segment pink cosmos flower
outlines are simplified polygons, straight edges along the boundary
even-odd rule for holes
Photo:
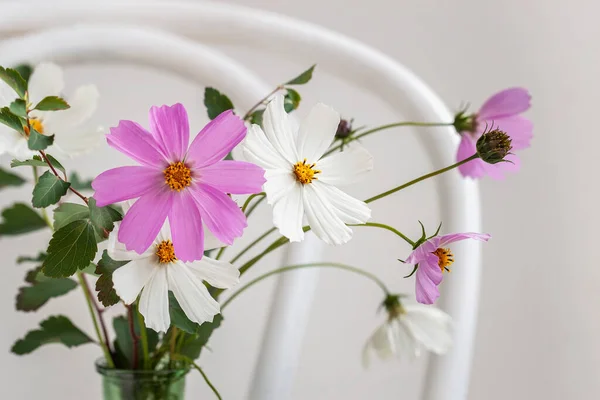
[[[533,134],[533,125],[530,120],[520,115],[529,109],[531,97],[527,90],[523,88],[509,88],[495,94],[486,101],[477,113],[473,115],[473,122],[471,131],[460,132],[462,137],[457,154],[457,161],[461,161],[476,153],[476,142],[486,128],[496,128],[505,132],[511,137],[513,150],[519,150],[529,147]],[[502,162],[495,164],[489,164],[479,159],[474,160],[460,166],[459,170],[463,176],[474,178],[480,178],[487,175],[495,179],[503,179],[506,171],[517,171],[520,167],[519,159],[514,154],[510,154],[504,159],[511,162]]]
[[[141,254],[150,247],[167,218],[171,227],[173,243],[178,259],[187,262],[201,259],[204,251],[203,223],[222,243],[231,244],[234,238],[239,237],[247,224],[245,216],[237,205],[227,194],[250,194],[260,192],[265,179],[263,169],[248,162],[222,160],[246,136],[246,128],[242,120],[233,114],[231,110],[224,112],[212,121],[198,134],[189,147],[189,125],[187,113],[182,104],[172,106],[152,107],[150,111],[150,132],[133,121],[123,121],[107,135],[108,144],[138,162],[141,166],[127,166],[108,170],[97,177],[92,184],[98,206],[139,198],[126,214],[120,226],[118,238],[127,248]]]
[[[450,249],[443,247],[451,243],[467,239],[473,239],[483,241],[488,241],[491,236],[489,234],[471,233],[455,233],[446,235],[433,237],[425,242],[412,252],[405,262],[408,264],[419,264],[416,274],[416,298],[419,303],[426,304],[433,304],[439,296],[439,291],[437,286],[441,283],[444,270],[449,271],[448,267],[454,262],[454,257]]]

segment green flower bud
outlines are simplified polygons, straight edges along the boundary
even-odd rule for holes
[[[404,313],[404,309],[401,304],[400,299],[401,295],[395,295],[389,294],[385,299],[382,304],[388,313],[390,320]]]
[[[505,132],[499,129],[494,129],[488,132],[484,132],[482,136],[478,140],[476,146],[477,152],[481,159],[487,163],[494,164],[504,161],[504,158],[509,154],[512,149],[512,140]]]
[[[475,114],[466,115],[464,111],[456,113],[453,125],[458,133],[467,132],[473,133],[476,132],[477,126],[477,120]]]

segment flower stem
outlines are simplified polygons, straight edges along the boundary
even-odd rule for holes
[[[110,351],[108,347],[108,337],[106,336],[106,343],[100,331],[100,327],[94,310],[95,306],[91,292],[84,277],[82,272],[78,271],[76,274],[80,284],[83,290],[84,294],[93,323],[95,331],[105,356],[107,364],[110,369],[115,367]],[[102,322],[103,328],[105,335],[106,335],[106,330],[103,322]],[[101,314],[98,315],[102,321]]]
[[[170,338],[169,357],[169,361],[171,365],[171,367],[173,367],[172,362],[173,361],[176,354],[176,347],[178,330],[176,326],[172,326],[171,330],[172,329]]]
[[[254,246],[269,235],[271,233],[276,230],[275,226],[264,233],[259,237],[251,243],[230,261],[230,263],[234,263],[240,258],[248,251]]]
[[[392,194],[415,184],[419,182],[427,179],[441,174],[480,157],[477,153],[470,157],[447,167],[441,169],[422,176],[406,183],[397,187],[365,200],[365,203],[369,203],[377,200]]]
[[[137,317],[140,328],[140,336],[142,351],[142,360],[144,369],[149,369],[149,363],[150,359],[149,355],[148,342],[147,333],[144,319],[142,315],[139,311],[139,304],[135,308],[135,312]]]
[[[255,198],[259,196],[263,196],[267,195],[263,192],[259,193],[253,194],[247,198],[242,207],[242,212],[246,213],[245,212],[249,205],[251,201]]]
[[[128,305],[127,308],[128,321],[129,329],[133,344],[132,349],[132,361],[133,359],[132,368],[134,370],[138,369],[138,350],[139,338],[135,332],[134,319],[133,310],[131,305]]]
[[[415,242],[413,241],[405,235],[396,229],[390,226],[380,223],[370,222],[366,222],[368,223],[360,224],[352,224],[348,226],[355,226],[359,227],[361,226],[382,228],[390,231],[394,233],[399,236],[406,241],[409,245],[414,246]]]
[[[277,274],[305,268],[336,268],[361,275],[371,280],[379,286],[387,296],[390,293],[384,282],[382,281],[374,275],[370,273],[355,267],[339,263],[323,262],[321,263],[310,263],[288,266],[279,268],[264,274],[252,280],[240,288],[226,300],[221,304],[221,311],[232,301],[241,294],[254,285],[269,277]]]
[[[262,197],[251,206],[249,207],[247,211],[246,215],[247,219],[261,203],[262,202],[266,199],[266,195],[263,197]]]
[[[243,116],[243,120],[247,120],[256,109],[263,104],[273,95],[284,88],[284,85],[278,85],[276,88],[260,100],[253,106],[249,109],[247,113]]]
[[[54,175],[61,180],[66,182],[66,180],[61,177],[56,170],[47,156],[44,151],[40,150],[39,152],[42,157],[46,163],[50,168]],[[79,197],[87,204],[88,204],[88,198],[83,195],[78,191],[70,186],[69,187],[68,189]]]
[[[455,123],[451,122],[447,123],[443,122],[414,122],[411,121],[407,122],[400,122],[383,125],[366,131],[356,136],[348,138],[345,142],[330,149],[323,155],[326,156],[340,149],[345,145],[351,142],[359,139],[371,134],[381,131],[397,127],[409,126],[424,127],[432,127],[451,126]]]
[[[218,400],[222,400],[222,398],[220,394],[216,388],[211,382],[201,367],[194,362],[192,360],[188,359],[190,363],[195,369],[199,371],[206,383],[211,389],[217,398]]]

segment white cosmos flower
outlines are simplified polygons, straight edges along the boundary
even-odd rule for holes
[[[279,232],[293,242],[303,240],[304,234],[302,228],[304,214],[314,233],[328,244],[341,244],[350,240],[353,232],[346,224],[362,224],[370,219],[371,211],[367,205],[343,192],[336,186],[350,184],[354,182],[373,167],[372,157],[367,150],[358,145],[326,157],[322,157],[333,141],[340,119],[339,114],[331,108],[321,103],[314,106],[306,118],[298,128],[292,117],[288,116],[284,109],[283,97],[279,94],[269,103],[263,116],[264,131],[257,125],[252,125],[248,130],[247,137],[244,143],[244,153],[246,157],[266,170],[264,188],[269,204],[273,205],[273,221]]]
[[[32,108],[47,96],[61,96],[71,105],[69,109],[61,111],[30,111],[30,124],[40,133],[48,135],[55,134],[54,144],[48,148],[48,152],[58,156],[74,156],[84,153],[103,141],[103,133],[100,128],[88,130],[80,126],[92,116],[96,109],[99,95],[95,85],[85,85],[76,89],[72,96],[66,97],[62,94],[64,87],[63,69],[52,63],[41,63],[35,67],[30,77],[28,86],[29,100]],[[10,129],[4,125],[0,125],[0,154],[7,153],[19,159],[30,158],[38,152],[30,150],[27,145],[27,138],[18,132]],[[0,81],[0,107],[8,106],[17,96],[12,89],[2,81]]]
[[[129,263],[117,269],[113,274],[114,288],[121,299],[127,304],[133,303],[142,291],[139,303],[139,310],[144,317],[147,326],[158,332],[166,332],[170,325],[168,290],[172,292],[186,315],[190,320],[199,324],[212,321],[214,316],[220,312],[220,305],[209,293],[203,281],[207,282],[214,287],[226,289],[231,287],[239,282],[239,270],[229,263],[204,256],[200,261],[184,262],[177,260],[173,247],[170,229],[167,220],[152,246],[141,255],[133,251],[127,251],[124,245],[118,241],[118,226],[111,232],[107,251],[110,257],[116,260],[131,260]],[[205,229],[205,249],[220,247],[217,240]]]
[[[374,352],[379,359],[384,360],[406,356],[414,358],[420,356],[422,349],[438,354],[445,354],[451,346],[452,340],[450,329],[452,321],[449,315],[435,307],[417,304],[413,305],[401,306],[394,311],[389,311],[389,318],[373,333],[364,346],[362,360],[365,367],[370,365],[370,353]]]

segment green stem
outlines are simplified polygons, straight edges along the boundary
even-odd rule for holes
[[[93,323],[95,331],[105,356],[107,364],[109,368],[114,368],[115,366],[110,353],[107,343],[103,340],[98,321],[95,313],[92,296],[88,286],[84,279],[82,272],[78,271],[76,274],[80,284],[83,290],[84,294]]]
[[[366,131],[356,136],[348,138],[345,142],[332,148],[323,155],[326,156],[340,149],[345,145],[353,141],[357,140],[366,136],[380,131],[397,127],[409,126],[424,127],[432,127],[451,126],[455,123],[452,122],[448,123],[440,122],[438,123],[434,122],[430,123],[426,122],[398,122],[380,126]]]
[[[142,361],[143,369],[149,369],[150,367],[149,361],[150,361],[148,344],[148,340],[146,328],[144,319],[142,315],[139,311],[139,303],[135,308],[135,312],[137,317],[140,328],[140,336],[142,351]]]
[[[217,260],[219,260],[227,248],[227,246],[223,246],[225,247],[220,248],[215,258]]]
[[[247,218],[250,217],[250,216],[254,211],[266,198],[266,196],[265,196],[263,197],[262,197],[251,206],[248,209],[246,215]]]
[[[253,106],[249,109],[247,113],[241,118],[245,121],[248,120],[248,119],[251,115],[259,106],[263,104],[273,95],[277,92],[283,89],[284,89],[284,85],[279,85],[272,91],[260,100]]]
[[[390,226],[380,223],[370,222],[368,222],[364,224],[352,224],[348,226],[355,226],[359,227],[361,226],[382,228],[390,231],[401,237],[403,239],[409,244],[414,247],[415,243],[414,241],[413,241],[405,235],[396,229]]]
[[[271,233],[277,229],[274,227],[267,231],[251,243],[230,261],[230,263],[234,263],[240,258],[248,251],[254,246],[269,235]]]
[[[387,296],[390,293],[384,282],[382,281],[374,275],[361,269],[340,263],[323,262],[321,263],[310,263],[288,266],[279,268],[264,274],[252,280],[240,288],[230,297],[221,304],[221,311],[232,301],[241,294],[254,285],[271,276],[282,273],[304,268],[318,268],[325,267],[341,269],[361,275],[371,280],[379,286]]]
[[[375,196],[365,200],[365,203],[369,203],[377,200],[387,196],[401,190],[413,185],[419,182],[443,173],[453,169],[464,164],[480,157],[477,153],[470,157],[447,167],[441,169],[422,176],[404,184]]]
[[[249,205],[251,201],[255,198],[259,196],[265,196],[265,193],[263,192],[259,193],[253,194],[247,198],[242,207],[242,212],[246,213],[245,212]]]
[[[204,379],[206,383],[211,389],[217,398],[218,400],[222,400],[222,398],[220,394],[216,388],[211,382],[208,377],[204,372],[201,367],[191,360],[190,361],[191,365],[197,370],[198,370]]]

